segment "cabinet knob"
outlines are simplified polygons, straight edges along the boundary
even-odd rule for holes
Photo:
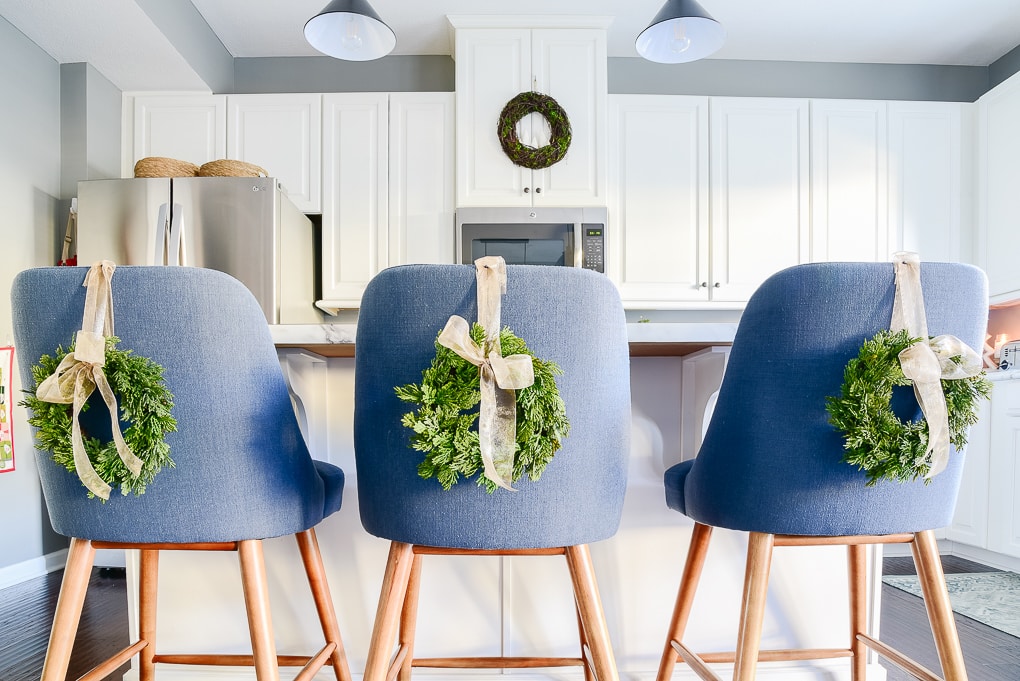
[[[719,282],[715,282],[714,285],[715,288],[719,288],[721,287],[721,283]]]
[[[530,188],[524,186],[523,191],[526,194],[530,193]]]
[[[701,282],[700,284],[700,288],[707,288],[707,282]]]
[[[542,188],[540,187],[539,187],[535,189],[535,192],[539,194],[542,192]]]

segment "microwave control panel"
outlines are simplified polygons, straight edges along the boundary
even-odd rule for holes
[[[600,224],[592,224],[584,223],[582,227],[582,268],[593,270],[601,273],[605,273],[604,236],[604,226]]]

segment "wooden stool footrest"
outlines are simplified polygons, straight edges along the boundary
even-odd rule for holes
[[[411,662],[411,667],[442,668],[491,668],[495,669],[528,668],[542,668],[576,666],[585,666],[582,658],[558,657],[498,657],[461,657],[439,658],[416,658]]]
[[[137,641],[95,667],[79,679],[79,681],[98,681],[107,677],[115,670],[130,660],[134,655],[147,646],[147,641]]]
[[[856,638],[904,671],[920,681],[944,681],[941,677],[898,651],[879,640],[865,634],[858,634]]]
[[[218,654],[160,654],[154,656],[153,662],[159,664],[195,665],[218,666],[239,666],[250,667],[254,666],[254,657],[250,655]],[[322,653],[313,658],[307,656],[283,655],[277,655],[277,665],[283,667],[304,667],[312,660],[320,657]],[[327,656],[332,653],[333,644],[329,644]]]
[[[336,648],[336,643],[330,642],[323,647],[320,652],[310,659],[300,672],[296,676],[293,681],[311,681],[319,670],[329,662],[331,656]]]

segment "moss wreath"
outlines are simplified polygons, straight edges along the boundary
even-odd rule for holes
[[[930,462],[926,456],[928,433],[925,418],[909,422],[902,421],[890,408],[894,386],[909,386],[913,383],[903,375],[898,358],[899,353],[921,339],[910,337],[906,330],[894,333],[886,330],[863,343],[858,356],[847,363],[840,397],[827,397],[827,410],[830,416],[830,423],[844,434],[846,451],[843,460],[867,473],[867,486],[874,486],[881,480],[908,482],[925,476],[930,469]],[[975,377],[940,381],[946,400],[951,443],[959,450],[966,444],[967,428],[977,422],[977,401],[990,395],[991,385],[983,372]]]
[[[123,432],[124,440],[143,464],[138,476],[133,476],[121,459],[113,441],[103,443],[83,432],[83,442],[90,461],[100,477],[114,488],[119,486],[122,495],[141,495],[163,467],[174,467],[169,446],[164,439],[165,434],[176,430],[176,421],[172,416],[173,396],[162,381],[163,368],[148,358],[137,355],[130,351],[116,349],[119,338],[109,336],[106,340],[106,357],[104,372],[120,407],[121,419],[132,424]],[[65,356],[74,350],[74,342],[66,352],[60,345],[53,356],[43,355],[31,370],[35,385],[20,404],[33,411],[27,422],[37,428],[35,448],[51,452],[54,461],[71,472],[75,471],[71,438],[72,422],[72,405],[46,402],[36,396],[37,387],[55,371]],[[97,496],[89,491],[89,499]],[[86,402],[83,412],[90,407]]]
[[[566,153],[570,145],[572,137],[571,127],[565,111],[552,97],[534,91],[519,93],[505,105],[499,117],[497,132],[503,151],[514,164],[531,169],[544,169],[560,161]],[[550,142],[545,146],[537,148],[526,145],[519,140],[517,134],[517,123],[530,113],[540,113],[550,125],[551,135]]]
[[[498,486],[482,473],[483,466],[476,424],[480,399],[479,368],[436,341],[436,357],[422,373],[422,383],[395,387],[398,399],[416,405],[416,410],[403,415],[402,424],[414,432],[410,442],[415,450],[426,452],[418,467],[418,475],[425,479],[435,478],[448,491],[462,475],[467,478],[477,475],[477,484],[491,494]],[[517,430],[512,481],[517,482],[525,473],[533,481],[538,480],[569,431],[569,422],[555,380],[563,371],[554,363],[536,358],[521,339],[505,327],[500,332],[501,355],[526,354],[532,356],[535,382],[530,386],[516,392]],[[469,334],[478,345],[484,343],[485,331],[481,325],[474,323]]]

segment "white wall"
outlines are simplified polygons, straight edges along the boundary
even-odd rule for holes
[[[9,293],[11,282],[18,271],[32,266],[51,264],[56,253],[57,213],[60,177],[60,72],[58,64],[5,20],[0,18],[0,93],[4,94],[0,107],[0,309],[0,345],[12,345],[13,339]],[[19,571],[32,569],[45,553],[52,551],[53,535],[45,532],[49,525],[43,514],[43,504],[34,461],[34,450],[23,409],[14,409],[15,471],[0,474],[0,493],[5,517],[18,520],[4,523],[0,538],[0,587],[5,581],[16,581]],[[15,398],[22,393],[15,369],[12,394]]]

